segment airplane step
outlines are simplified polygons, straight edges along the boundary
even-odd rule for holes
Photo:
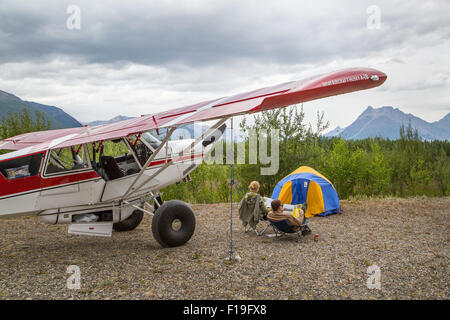
[[[70,224],[68,230],[68,234],[86,235],[97,236],[107,237],[111,237],[112,233],[112,229],[113,223],[111,222],[96,222],[94,223],[78,223]]]

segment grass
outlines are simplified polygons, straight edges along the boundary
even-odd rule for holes
[[[101,286],[99,287],[112,287],[114,285],[115,281],[111,279],[104,279],[106,280],[102,280],[99,285]]]
[[[363,263],[366,267],[370,267],[372,264],[373,263],[368,260],[364,260]]]
[[[224,259],[224,263],[227,265],[233,265],[237,262],[234,260],[230,260],[226,259],[225,261]]]
[[[192,258],[191,256],[192,260],[195,260],[200,258],[201,256],[199,252],[195,252],[192,256]]]

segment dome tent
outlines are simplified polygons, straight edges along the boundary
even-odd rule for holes
[[[321,174],[312,168],[306,166],[302,166],[291,173],[280,181],[274,188],[271,198],[274,199],[278,199],[284,204],[298,204],[307,203],[307,209],[305,215],[308,218],[317,215],[326,216],[330,214],[339,212],[340,204],[338,195],[331,182]]]

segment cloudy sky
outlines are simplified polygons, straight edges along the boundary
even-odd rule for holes
[[[307,120],[312,121],[318,109],[324,112],[332,127],[349,125],[369,105],[376,107],[390,105],[429,121],[437,121],[450,111],[450,1],[436,1],[284,1],[182,0],[136,1],[18,1],[0,0],[0,89],[14,94],[25,100],[59,106],[82,122],[108,119],[120,114],[134,116],[156,112],[224,96],[348,67],[372,67],[384,72],[389,76],[384,85],[375,89],[304,103]]]

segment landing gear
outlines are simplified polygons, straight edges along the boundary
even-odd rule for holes
[[[152,226],[152,232],[154,237],[161,246],[166,247],[173,247],[182,245],[188,241],[192,236],[194,232],[196,222],[193,210],[184,202],[177,200],[171,200],[162,204],[156,211],[153,217]]]
[[[143,218],[143,214],[145,214],[140,210],[135,210],[128,218],[123,221],[116,223],[113,224],[113,229],[116,231],[130,231],[135,229],[141,222]]]
[[[163,203],[163,201],[160,195],[158,194],[154,199],[154,206],[155,212]]]

